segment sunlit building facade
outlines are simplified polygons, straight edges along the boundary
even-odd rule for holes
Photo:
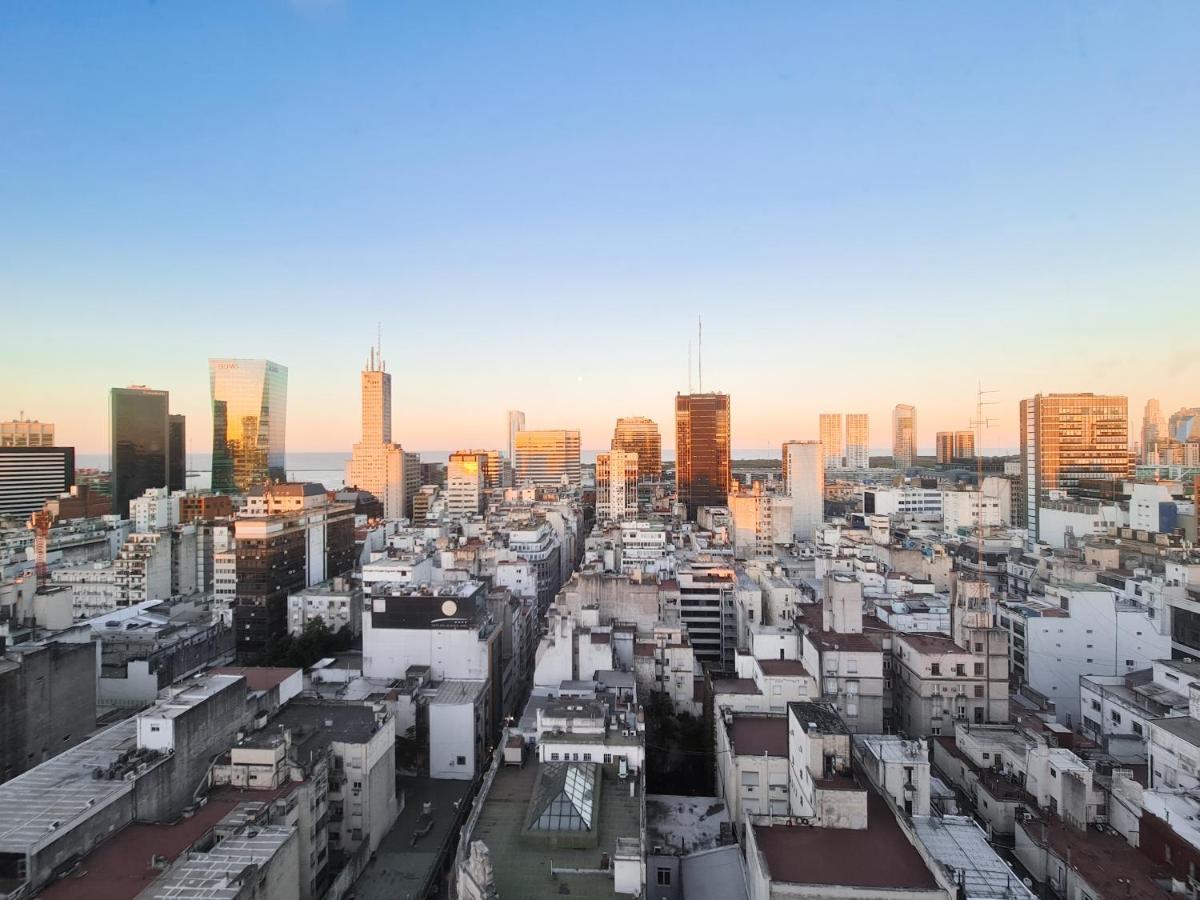
[[[508,458],[511,464],[515,459],[516,435],[520,432],[525,430],[525,412],[518,410],[507,410],[507,417],[508,451]]]
[[[420,461],[418,454],[406,453],[401,446],[392,441],[392,402],[391,377],[378,353],[373,347],[369,354],[368,365],[361,373],[361,440],[353,445],[351,458],[346,465],[345,484],[370,493],[383,505],[384,519],[412,518],[414,498],[421,484]]]
[[[694,520],[700,506],[725,506],[732,482],[730,403],[730,395],[718,393],[678,394],[676,398],[676,473],[678,501],[686,506],[688,517]]]
[[[288,368],[267,360],[237,359],[210,359],[210,386],[213,409],[213,429],[212,489],[227,493],[245,493],[256,484],[285,478],[285,450]]]
[[[53,423],[22,419],[0,422],[0,447],[54,447],[55,427]]]
[[[110,423],[112,486],[112,513],[128,518],[130,500],[142,495],[147,489],[164,487],[168,485],[169,433],[169,395],[167,391],[153,390],[142,387],[112,388],[110,392]]]
[[[783,470],[785,493],[792,498],[792,532],[797,540],[812,540],[814,531],[824,522],[825,455],[823,443],[811,441],[786,441],[782,448]]]
[[[893,411],[893,466],[898,469],[907,469],[914,465],[917,454],[917,414],[914,406],[906,404],[897,404]]]
[[[1038,395],[1020,402],[1021,450],[1022,469],[1018,515],[1033,540],[1039,538],[1040,510],[1052,491],[1076,492],[1081,480],[1117,481],[1131,476],[1128,441],[1128,401],[1124,396],[1081,393]]]
[[[514,486],[532,485],[552,487],[567,486],[578,488],[581,484],[580,433],[576,430],[524,430],[516,433],[514,452]]]
[[[450,515],[456,517],[476,515],[482,511],[484,494],[486,484],[487,454],[479,451],[467,450],[450,453],[447,466],[447,509]]]
[[[638,477],[640,481],[657,481],[661,480],[662,462],[662,449],[661,436],[657,424],[649,418],[637,416],[638,417],[622,417],[617,420],[611,445],[612,450],[622,450],[637,454],[639,470]]]
[[[869,436],[869,416],[864,413],[855,414],[851,413],[846,415],[846,468],[860,470],[869,468],[870,463]]]
[[[824,465],[828,468],[835,468],[843,465],[844,451],[843,444],[842,417],[841,413],[824,413],[819,415],[819,437],[824,458]]]
[[[638,518],[638,499],[637,488],[640,470],[638,453],[619,449],[613,449],[608,452],[598,454],[596,460],[596,515],[600,521],[621,521]]]

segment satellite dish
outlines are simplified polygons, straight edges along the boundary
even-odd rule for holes
[[[453,600],[446,600],[441,607],[441,611],[443,615],[449,617],[456,614],[458,608],[457,603]]]

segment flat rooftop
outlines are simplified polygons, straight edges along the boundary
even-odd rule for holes
[[[789,884],[920,890],[938,890],[937,883],[921,857],[900,828],[887,804],[873,791],[867,791],[869,828],[860,830],[779,825],[767,826],[753,825],[754,836],[773,881]]]
[[[251,746],[283,728],[291,729],[296,750],[311,754],[324,751],[333,742],[366,744],[379,729],[374,711],[370,706],[341,702],[306,702],[293,700],[265,727],[234,746]]]
[[[1032,900],[1035,896],[1007,864],[998,855],[988,842],[987,837],[973,820],[964,816],[919,816],[912,819],[915,831],[929,853],[939,864],[963,876],[967,897],[1004,898],[1008,900]]]
[[[1102,891],[1119,883],[1118,879],[1127,879],[1123,896],[1129,900],[1160,900],[1168,894],[1154,881],[1169,874],[1162,870],[1146,855],[1117,836],[1092,830],[1082,833],[1067,826],[1056,816],[1048,816],[1044,819],[1027,824],[1018,823],[1036,846],[1048,845],[1060,859],[1069,860],[1071,865],[1095,890]],[[1042,835],[1043,823],[1046,829],[1044,842]]]
[[[695,797],[676,795],[646,795],[646,810],[647,850],[652,853],[660,846],[662,854],[681,855],[712,849],[732,841],[728,810],[724,801],[716,797]]]
[[[166,872],[140,896],[145,900],[236,900],[244,895],[241,873],[248,866],[264,867],[286,843],[296,835],[296,826],[271,826],[248,828],[239,834],[226,837],[206,853],[193,853]]]
[[[735,678],[731,679],[713,679],[713,694],[760,694],[761,691],[753,679],[743,678]]]
[[[785,660],[765,659],[759,661],[759,665],[765,676],[773,677],[808,677],[809,673],[800,660]]]
[[[917,652],[924,654],[965,654],[970,652],[959,645],[951,638],[945,635],[929,633],[902,633],[898,635],[898,639],[906,643]]]
[[[734,753],[740,756],[768,756],[786,758],[788,754],[788,723],[786,715],[747,715],[733,715],[729,731]]]
[[[209,675],[230,675],[246,677],[248,689],[252,691],[268,691],[278,686],[290,676],[300,672],[300,669],[285,667],[250,667],[224,666],[209,670]]]
[[[531,762],[522,767],[508,766],[500,768],[483,805],[471,840],[482,840],[489,849],[495,872],[496,886],[501,897],[536,898],[569,894],[573,898],[613,900],[614,890],[611,870],[603,875],[561,873],[552,878],[549,865],[562,869],[598,869],[602,853],[614,858],[618,838],[638,838],[642,827],[637,788],[631,798],[629,783],[619,780],[614,766],[600,766],[600,808],[597,820],[598,838],[596,846],[584,849],[552,848],[523,840],[521,833],[538,780],[541,764]]]
[[[806,701],[793,701],[788,704],[789,714],[795,717],[806,733],[814,726],[816,731],[823,734],[847,734],[847,729],[836,709],[825,703]]]

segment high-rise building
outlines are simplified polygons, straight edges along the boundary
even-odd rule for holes
[[[940,431],[936,433],[935,441],[936,451],[936,460],[939,465],[949,464],[955,459],[954,446],[954,432]]]
[[[387,372],[379,353],[373,347],[369,354],[368,366],[361,371],[361,441],[353,445],[351,459],[346,463],[346,484],[368,492],[382,504],[385,519],[411,518],[414,498],[421,483],[421,468],[419,455],[405,452],[401,446],[392,441],[391,374]]]
[[[553,487],[564,486],[579,487],[581,483],[580,434],[577,430],[522,430],[515,433],[514,482],[516,486],[532,485]]]
[[[488,490],[504,487],[504,461],[501,451],[497,450],[473,449],[459,450],[456,453],[480,458],[482,481],[482,488]],[[423,484],[433,483],[424,480]]]
[[[213,409],[213,428],[212,489],[223,493],[246,493],[254,486],[270,480],[283,480],[285,476],[285,452],[288,372],[286,367],[267,360],[239,359],[209,359],[210,386]]]
[[[329,504],[322,485],[310,483],[269,484],[261,498],[261,514],[235,520],[236,598],[233,614],[239,662],[246,664],[261,663],[273,644],[287,632],[287,596],[351,569],[355,562],[354,509],[350,504]]]
[[[640,481],[657,481],[661,479],[662,461],[661,436],[657,425],[652,419],[637,416],[619,418],[616,423],[610,449],[636,453],[638,458],[639,472],[638,476]]]
[[[511,463],[515,461],[516,439],[517,434],[525,430],[525,412],[518,410],[507,410],[507,417],[508,449],[508,458]]]
[[[869,437],[869,416],[864,413],[855,414],[851,413],[846,416],[847,443],[846,448],[846,468],[860,470],[869,468],[870,462]]]
[[[1168,435],[1170,440],[1180,443],[1185,443],[1194,438],[1200,438],[1200,406],[1190,408],[1182,408],[1170,417],[1168,427]]]
[[[638,513],[637,485],[641,468],[638,453],[619,449],[613,449],[608,452],[598,454],[596,461],[596,519],[603,521],[622,521],[636,518]]]
[[[917,454],[917,414],[914,406],[906,404],[897,404],[893,411],[893,466],[898,469],[907,469],[914,465]]]
[[[1033,539],[1039,538],[1039,512],[1052,491],[1074,492],[1082,479],[1118,481],[1130,475],[1127,397],[1081,393],[1039,395],[1019,402],[1022,470],[1020,491],[1019,516]]]
[[[1140,439],[1143,457],[1155,449],[1158,442],[1167,438],[1167,425],[1161,410],[1159,400],[1151,398],[1147,402],[1144,409]]]
[[[454,452],[450,454],[447,466],[447,510],[451,516],[459,517],[476,515],[482,511],[486,479],[487,454],[472,450]]]
[[[168,485],[170,449],[169,418],[169,396],[167,391],[153,390],[142,387],[112,388],[110,392],[110,423],[113,514],[128,518],[130,501],[151,488],[164,487]]]
[[[186,490],[187,459],[186,454],[186,418],[182,415],[168,415],[168,471],[167,486],[170,491]]]
[[[47,447],[54,446],[55,430],[54,424],[21,418],[15,420],[0,422],[0,447]]]
[[[844,451],[843,442],[842,417],[841,413],[824,413],[819,415],[819,436],[823,454],[825,468],[836,468],[843,466]]]
[[[732,483],[730,399],[729,394],[716,393],[676,394],[676,466],[677,500],[686,506],[688,517],[694,520],[700,506],[724,506]]]
[[[970,460],[975,458],[975,437],[974,432],[967,430],[954,431],[953,440],[953,455],[956,460]]]
[[[23,525],[32,513],[41,509],[46,501],[70,490],[74,483],[74,447],[13,446],[0,448],[0,519],[11,518]]]
[[[782,448],[785,492],[792,498],[792,529],[796,540],[811,540],[814,532],[824,521],[825,456],[823,443],[812,441],[786,441]]]

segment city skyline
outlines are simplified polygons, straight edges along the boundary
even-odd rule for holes
[[[16,341],[5,361],[7,410],[59,423],[60,440],[86,453],[104,452],[104,390],[142,383],[168,390],[189,422],[189,450],[200,452],[207,423],[203,360],[210,356],[278,359],[292,371],[289,450],[333,452],[354,443],[361,348],[378,321],[395,380],[396,439],[417,450],[504,443],[503,409],[525,409],[531,426],[580,428],[585,448],[602,450],[616,417],[636,414],[669,423],[673,394],[687,391],[688,344],[697,314],[706,318],[705,385],[735,396],[734,447],[755,448],[813,436],[821,410],[866,411],[878,430],[901,399],[920,409],[924,452],[937,432],[967,427],[976,383],[999,390],[1000,419],[983,448],[1017,446],[1017,402],[1039,392],[1124,393],[1135,411],[1156,396],[1166,412],[1195,402],[1196,234],[1200,125],[1195,6],[1114,9],[1103,15],[1065,8],[864,9],[766,4],[757,17],[680,7],[457,11],[279,4],[231,15],[162,4],[124,7],[62,23],[38,6],[13,10],[0,37],[0,77],[27,88],[2,100],[16,128],[0,159],[13,178],[0,205],[0,294],[19,308],[50,310],[65,324],[49,369],[38,341]],[[889,338],[914,334],[936,356],[898,372]],[[596,353],[599,309],[638,324]],[[489,327],[455,330],[456,366],[446,367],[446,311]],[[791,386],[819,376],[822,396],[796,397]],[[421,385],[436,370],[438,391]]]

